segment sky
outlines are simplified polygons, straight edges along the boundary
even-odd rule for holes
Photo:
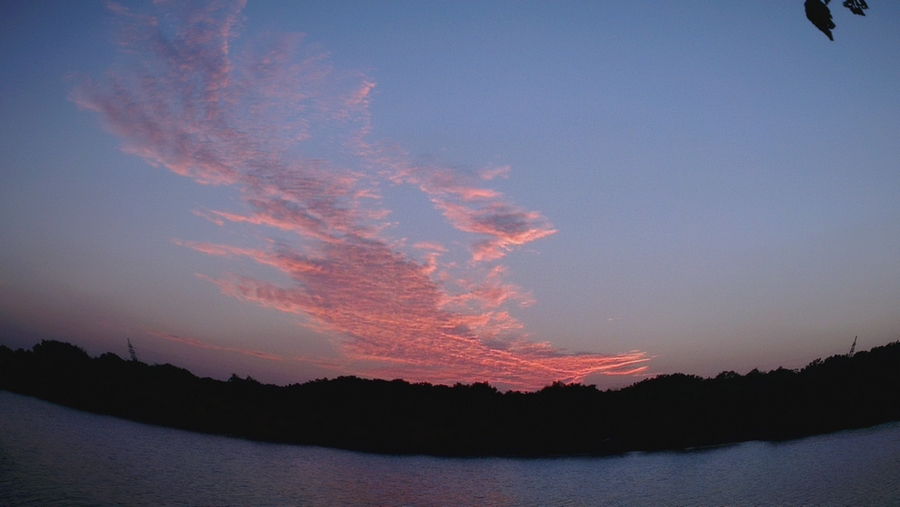
[[[0,344],[26,348],[43,339],[64,339],[95,355],[110,351],[127,358],[129,339],[143,362],[174,364],[215,379],[237,374],[280,385],[346,375],[448,384],[486,381],[505,389],[536,390],[557,380],[617,388],[660,373],[713,374],[800,367],[816,358],[847,352],[856,335],[863,350],[900,338],[900,3],[873,0],[865,18],[832,3],[834,43],[808,23],[800,0],[747,2],[288,2],[209,2],[0,1]]]

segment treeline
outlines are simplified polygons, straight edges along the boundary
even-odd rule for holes
[[[816,360],[800,370],[753,371],[745,375],[725,371],[713,379],[681,374],[658,376],[619,390],[600,391],[592,386],[556,383],[536,392],[501,392],[485,383],[449,386],[343,377],[281,387],[234,376],[228,381],[200,378],[181,368],[125,360],[109,352],[93,359],[75,345],[45,340],[28,351],[0,346],[0,388],[83,410],[165,426],[265,441],[316,445],[379,453],[473,456],[501,455],[512,456],[599,455],[705,446],[752,440],[780,440],[900,420],[900,341],[849,356]]]

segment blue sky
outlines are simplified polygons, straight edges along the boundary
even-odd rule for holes
[[[437,382],[489,380],[502,385],[528,388],[559,379],[618,386],[650,374],[680,371],[699,374],[799,366],[817,357],[844,352],[857,334],[863,349],[900,339],[900,30],[900,5],[876,1],[865,18],[833,5],[835,42],[812,27],[798,2],[711,3],[305,2],[248,2],[245,7],[227,2],[197,24],[206,4],[173,5],[33,2],[0,5],[0,319],[3,344],[26,347],[40,338],[63,338],[96,353],[111,350],[125,356],[128,337],[146,362],[169,362],[220,378],[235,372],[279,384],[342,374],[400,377]],[[302,208],[321,220],[321,225],[272,220]],[[187,140],[148,131],[138,112]],[[180,67],[160,55],[160,39],[179,51]],[[171,85],[197,79],[207,93],[180,91]],[[221,39],[196,38],[209,25]],[[126,110],[116,82],[135,105]]]

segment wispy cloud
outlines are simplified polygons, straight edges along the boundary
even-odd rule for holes
[[[113,3],[110,8],[123,25],[121,43],[125,58],[101,80],[85,82],[72,96],[79,106],[100,113],[109,129],[124,140],[124,150],[203,184],[231,185],[241,190],[244,210],[203,210],[194,212],[224,227],[232,223],[287,231],[294,243],[269,241],[255,249],[180,240],[182,245],[209,255],[245,259],[277,269],[291,280],[286,284],[229,274],[210,278],[226,295],[306,317],[307,323],[337,338],[347,369],[367,375],[444,383],[486,381],[518,388],[538,388],[555,380],[578,381],[594,373],[631,374],[643,371],[648,357],[641,351],[618,355],[567,354],[546,343],[529,342],[521,324],[503,308],[514,302],[527,307],[532,297],[504,280],[505,269],[498,263],[509,251],[557,232],[539,212],[523,209],[484,183],[509,174],[509,167],[491,168],[472,174],[437,165],[418,165],[387,143],[370,141],[369,102],[374,82],[367,77],[333,70],[325,54],[302,42],[302,35],[293,34],[242,42],[238,35],[243,1],[199,5],[162,3],[159,15],[137,14]],[[424,192],[452,226],[470,236],[471,261],[455,276],[439,261],[449,248],[428,239],[414,244],[420,259],[404,253],[389,233],[388,211],[382,207],[379,188],[386,184],[412,185]]]
[[[250,349],[236,347],[220,346],[208,343],[197,339],[178,336],[167,333],[156,331],[147,331],[148,335],[184,345],[202,349],[224,352],[235,353],[261,359],[280,362],[285,361],[304,363],[332,370],[340,370],[341,365],[335,362],[322,358],[295,356],[281,356]]]
[[[232,347],[226,347],[218,346],[203,342],[195,339],[176,336],[168,333],[156,332],[148,332],[149,335],[164,339],[170,341],[203,349],[221,351],[232,352],[267,360],[281,361],[285,359],[279,356],[258,351],[247,349]]]

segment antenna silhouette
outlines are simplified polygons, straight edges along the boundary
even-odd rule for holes
[[[852,357],[854,354],[858,336],[856,336],[851,346],[850,350],[848,354],[848,357]]]
[[[138,360],[137,355],[135,349],[130,341],[127,337],[127,341],[128,349],[131,360],[137,362]]]

